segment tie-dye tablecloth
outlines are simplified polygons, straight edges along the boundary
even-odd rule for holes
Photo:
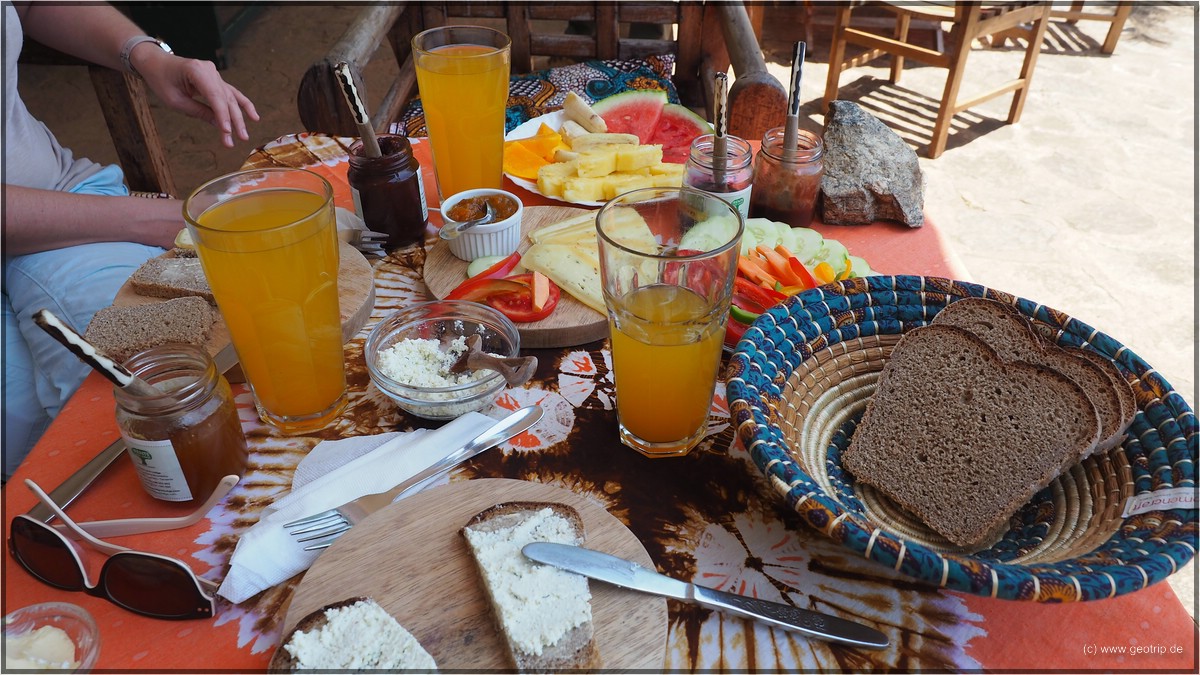
[[[670,603],[669,639],[663,663],[666,670],[1145,670],[1196,671],[1196,627],[1166,583],[1107,601],[1058,605],[1007,602],[931,589],[855,556],[803,525],[767,485],[730,430],[723,384],[718,386],[710,418],[710,436],[686,458],[650,460],[624,448],[616,440],[613,381],[607,344],[603,341],[563,349],[535,350],[540,370],[527,386],[503,393],[491,415],[536,402],[547,412],[539,425],[456,472],[451,480],[499,476],[550,483],[593,497],[631,528],[662,572],[710,586],[834,614],[869,624],[890,635],[890,649],[865,651],[830,645],[681,603]],[[368,325],[346,348],[350,404],[344,416],[317,437],[277,437],[256,419],[248,390],[235,386],[252,452],[248,474],[210,518],[186,530],[122,538],[123,545],[179,557],[211,579],[221,578],[239,534],[254,523],[261,509],[287,489],[296,462],[321,439],[432,425],[404,415],[370,384],[362,359],[363,341],[372,324],[393,310],[426,297],[420,274],[424,252],[394,254],[375,263],[377,302]],[[68,601],[84,606],[98,619],[104,639],[97,670],[251,670],[264,668],[279,637],[281,615],[299,577],[235,606],[222,602],[214,620],[173,622],[150,620],[81,593],[62,592],[38,582],[5,556],[4,612],[42,601]],[[21,481],[29,477],[49,490],[116,437],[111,386],[96,375],[88,379],[4,491],[6,522],[35,503]],[[817,228],[866,259],[880,272],[966,277],[932,222],[917,230],[879,222],[866,228]],[[172,514],[177,511],[144,495],[132,467],[121,458],[69,510],[81,520]],[[344,180],[346,139],[305,135],[286,137],[255,152],[249,165],[305,165],[332,179],[339,205],[352,208]],[[415,143],[431,204],[437,201],[427,143]],[[104,557],[90,549],[82,553],[95,580]],[[552,202],[521,191],[527,205]]]

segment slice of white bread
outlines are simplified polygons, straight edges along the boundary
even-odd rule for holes
[[[843,457],[843,464],[858,480],[875,487],[955,545],[971,548],[982,543],[1016,510],[1050,482],[1085,448],[1095,443],[1097,433],[1093,411],[1083,391],[1071,379],[1048,367],[1001,360],[985,341],[960,328],[937,324],[911,330],[898,342],[882,372],[875,391]]]
[[[201,297],[214,304],[215,300],[198,257],[156,257],[146,261],[131,275],[129,282],[133,290],[140,295],[169,298],[192,296]]]
[[[584,577],[526,559],[520,550],[529,542],[544,541],[578,545],[584,542],[583,521],[576,510],[564,504],[535,502],[509,502],[496,505],[473,516],[461,531],[479,570],[499,628],[505,639],[514,667],[521,672],[552,672],[599,667],[599,661],[594,639],[588,582]]]
[[[1046,341],[1036,333],[1030,322],[1013,307],[987,298],[965,298],[952,303],[938,313],[933,322],[937,325],[952,325],[968,330],[985,341],[1004,361],[1022,361],[1055,369],[1073,380],[1085,393],[1096,418],[1098,427],[1098,442],[1085,450],[1075,459],[1083,459],[1095,452],[1106,451],[1116,446],[1123,439],[1125,426],[1120,398],[1112,382],[1101,368],[1079,354],[1077,350],[1066,350]]]
[[[160,302],[131,306],[110,306],[97,312],[84,332],[84,338],[117,362],[123,362],[137,352],[160,345],[175,343],[203,345],[212,327],[215,317],[215,310],[203,299],[195,297],[182,297]]]
[[[376,602],[368,598],[356,597],[323,607],[301,619],[276,650],[269,665],[271,672],[374,670],[392,672],[403,670],[437,670],[435,661],[413,636]]]

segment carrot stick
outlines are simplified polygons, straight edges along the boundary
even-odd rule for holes
[[[754,251],[760,255],[765,259],[768,269],[774,276],[786,285],[795,285],[801,283],[802,280],[791,270],[790,266],[785,258],[770,248],[764,245],[758,245]]]
[[[744,255],[740,255],[737,262],[738,271],[742,273],[746,278],[756,283],[766,282],[773,285],[776,280],[752,258]]]

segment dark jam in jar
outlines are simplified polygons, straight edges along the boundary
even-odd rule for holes
[[[428,215],[419,163],[413,155],[410,143],[405,136],[390,134],[381,134],[376,137],[383,156],[374,158],[363,155],[363,145],[360,140],[351,145],[347,178],[354,199],[355,209],[370,230],[387,234],[388,238],[383,247],[388,251],[414,244],[423,243]]]
[[[450,220],[461,223],[482,218],[486,213],[486,206],[490,203],[494,211],[492,222],[499,222],[512,216],[517,211],[517,206],[512,199],[500,194],[493,194],[470,197],[463,199],[456,203],[445,214]]]
[[[202,348],[177,343],[149,349],[132,356],[125,364],[128,369],[160,391],[160,395],[138,396],[120,388],[114,388],[117,422],[132,461],[146,492],[158,499],[181,502],[201,502],[208,498],[224,476],[244,474],[248,456],[248,449],[229,385]]]
[[[809,227],[812,222],[823,173],[823,142],[820,136],[805,130],[799,130],[795,152],[789,156],[784,150],[784,129],[780,127],[769,130],[764,136],[754,167],[754,189],[750,204],[750,216],[786,223],[793,227]]]
[[[722,171],[714,171],[716,139],[712,133],[693,139],[685,171],[684,184],[720,197],[731,203],[744,218],[748,217],[753,185],[753,150],[748,142],[735,136],[726,136],[726,162]]]

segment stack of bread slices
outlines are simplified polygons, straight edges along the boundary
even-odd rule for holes
[[[122,363],[134,354],[156,346],[179,343],[201,346],[205,344],[217,315],[214,298],[194,248],[175,248],[166,254],[147,260],[129,277],[128,288],[138,295],[149,298],[158,298],[166,301],[110,306],[97,312],[85,330],[84,337],[108,356]]]
[[[894,348],[842,461],[858,481],[874,486],[954,545],[970,549],[985,545],[1001,531],[1011,515],[1054,478],[1084,458],[1119,447],[1136,411],[1132,388],[1110,359],[1084,349],[1062,348],[1041,337],[1026,318],[1013,307],[989,299],[967,298],[949,304],[930,325],[909,331]]]

